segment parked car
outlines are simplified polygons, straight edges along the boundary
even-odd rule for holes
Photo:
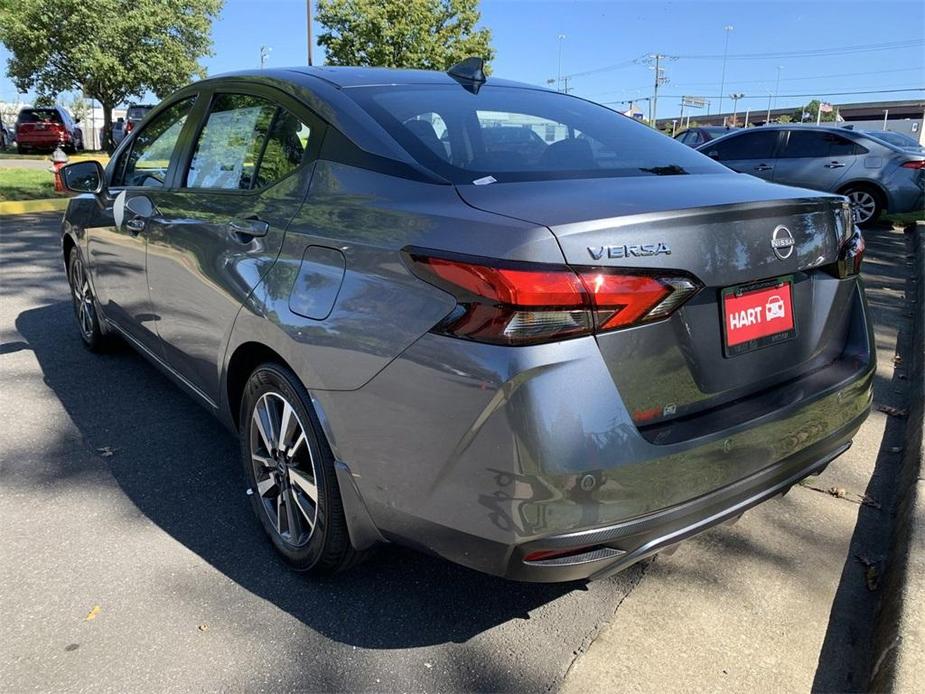
[[[65,108],[58,106],[43,108],[24,108],[20,110],[16,123],[16,134],[17,150],[20,154],[36,151],[52,151],[59,146],[66,151],[72,153],[83,149],[83,131],[78,127],[79,119],[75,120]]]
[[[925,152],[925,147],[914,138],[906,134],[892,131],[860,131],[865,135],[874,139],[882,141],[899,148],[911,152]]]
[[[697,126],[683,130],[673,137],[688,146],[695,147],[733,132],[732,128],[725,126]]]
[[[129,134],[145,117],[154,107],[153,105],[146,105],[130,104],[127,109],[124,124],[124,134]]]
[[[858,222],[861,226],[873,225],[885,210],[898,213],[921,209],[925,206],[925,156],[902,149],[865,133],[834,126],[769,125],[736,132],[700,146],[699,151],[739,172],[746,173],[774,182],[844,195],[849,198]]]
[[[449,72],[306,66],[200,80],[167,98],[122,142],[105,170],[94,161],[64,167],[64,183],[75,192],[64,215],[62,245],[81,341],[93,351],[120,335],[238,434],[247,497],[274,547],[298,570],[327,571],[346,568],[375,543],[407,544],[485,572],[523,580],[558,581],[607,576],[786,491],[845,452],[870,408],[875,349],[858,274],[864,245],[843,197],[769,184],[743,176],[615,111],[569,95],[484,76],[471,58]],[[486,113],[563,135],[529,160],[489,134]],[[448,131],[447,150],[431,131],[438,114]]]
[[[15,131],[0,119],[0,148],[6,149],[15,143]]]

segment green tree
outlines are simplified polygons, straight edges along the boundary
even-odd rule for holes
[[[477,0],[318,0],[316,19],[326,29],[318,35],[318,43],[325,47],[327,63],[333,65],[355,65],[445,70],[466,57],[479,56],[488,61],[495,55],[490,45],[491,33],[489,29],[476,27],[480,19]]]
[[[80,90],[102,103],[106,144],[111,145],[112,109],[132,96],[139,97],[150,91],[161,97],[189,82],[193,76],[204,76],[204,69],[197,63],[200,57],[211,54],[211,24],[225,0],[54,0],[0,0],[0,40],[12,54],[8,62],[8,73],[20,91],[35,90],[39,98],[53,96],[63,91]]]
[[[778,123],[786,124],[787,123],[791,123],[793,120],[792,116],[785,114],[783,114],[776,119]]]

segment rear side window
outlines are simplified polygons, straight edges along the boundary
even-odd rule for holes
[[[196,97],[191,97],[177,102],[158,114],[134,139],[130,149],[123,154],[116,168],[113,185],[160,187],[164,186],[170,161],[181,132]]]
[[[866,153],[867,150],[860,145],[848,139],[832,133],[804,130],[789,131],[789,138],[780,156],[784,158],[836,158],[840,156],[850,156]]]
[[[723,172],[723,168],[679,142],[600,105],[552,91],[484,85],[476,95],[458,85],[405,85],[352,88],[346,91],[422,165],[456,184],[592,177],[632,176]]]
[[[186,187],[233,190],[246,190],[271,184],[292,172],[302,161],[311,135],[310,128],[293,115],[269,101],[252,95],[232,94],[219,94],[214,98],[207,121],[199,136],[186,178]]]
[[[723,161],[730,160],[755,159],[767,159],[773,157],[778,139],[778,131],[762,131],[758,130],[754,132],[741,134],[723,141],[713,143],[707,150],[711,156]]]

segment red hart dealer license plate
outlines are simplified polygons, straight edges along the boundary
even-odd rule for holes
[[[722,307],[724,323],[724,349],[726,356],[734,356],[793,338],[796,334],[793,310],[792,277],[784,277],[760,283],[724,289],[722,295]]]

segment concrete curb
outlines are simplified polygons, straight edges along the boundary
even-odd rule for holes
[[[897,507],[894,535],[889,552],[888,562],[889,570],[882,587],[882,603],[876,620],[874,636],[875,660],[869,690],[893,692],[925,691],[925,569],[925,480],[922,469],[923,453],[923,419],[925,415],[925,222],[917,222],[906,230],[912,234],[915,268],[913,290],[907,297],[912,308],[912,348],[906,368],[910,384],[910,395],[903,464],[900,473],[900,501]]]
[[[54,211],[62,211],[66,209],[70,198],[53,198],[51,199],[30,200],[16,201],[8,201],[0,202],[0,215],[6,216],[10,215],[25,214]]]

